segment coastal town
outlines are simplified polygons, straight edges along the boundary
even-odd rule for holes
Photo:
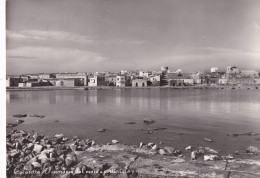
[[[93,73],[83,72],[69,73],[71,72],[57,73],[43,73],[33,74],[11,75],[7,75],[6,80],[6,88],[18,87],[20,88],[43,87],[80,87],[96,87],[103,86],[126,87],[148,87],[169,86],[173,87],[188,86],[199,86],[206,85],[210,86],[223,85],[252,85],[252,86],[260,84],[260,73],[255,70],[244,70],[234,66],[228,66],[225,71],[220,71],[218,67],[214,67],[210,68],[210,71],[202,72],[184,72],[180,69],[174,70],[170,70],[169,67],[163,66],[162,65],[161,70],[133,70],[135,71],[122,70],[119,72],[97,72]]]

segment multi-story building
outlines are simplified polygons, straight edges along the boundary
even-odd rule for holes
[[[88,80],[86,73],[58,73],[60,74],[56,74],[56,78],[61,79],[73,79],[77,78],[78,79],[82,79],[80,80],[76,80],[77,82],[76,81],[75,86],[85,86],[89,83],[86,82],[88,81],[87,78]]]

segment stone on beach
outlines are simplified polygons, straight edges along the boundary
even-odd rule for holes
[[[160,155],[166,155],[166,151],[163,149],[159,149],[158,151]]]
[[[17,123],[20,124],[24,122],[24,120],[17,120]]]
[[[213,161],[218,159],[218,156],[216,155],[204,155],[204,160],[207,161]]]
[[[27,117],[27,114],[14,114],[13,117],[18,117],[19,118],[23,117]]]
[[[192,151],[191,154],[191,160],[196,160],[197,151]]]
[[[35,117],[44,118],[46,116],[42,115],[32,114],[34,115],[30,115],[30,117]]]
[[[33,151],[39,153],[42,151],[43,146],[38,144],[34,144],[34,146]]]
[[[208,147],[203,148],[206,150],[204,151],[208,151],[206,152],[213,154],[217,154],[219,153],[215,150]]]
[[[193,147],[189,146],[184,149],[187,151],[191,151],[191,148]]]
[[[156,121],[148,118],[143,120],[145,124],[152,124],[156,122]]]
[[[112,143],[115,144],[119,143],[119,141],[117,140],[112,140]]]
[[[156,145],[152,146],[153,151],[154,150],[157,150],[159,148],[157,147],[159,146]]]
[[[32,162],[32,166],[35,168],[41,168],[41,164],[37,162]]]
[[[204,138],[204,140],[209,142],[213,142],[214,141],[208,138]]]
[[[108,129],[100,128],[102,129],[98,129],[98,132],[104,132]]]
[[[260,152],[260,151],[257,147],[253,146],[249,146],[246,150],[246,154],[247,153],[259,154]]]

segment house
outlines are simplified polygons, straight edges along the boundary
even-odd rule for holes
[[[119,87],[125,87],[126,85],[126,76],[124,75],[120,75],[116,76],[116,86]]]
[[[240,73],[241,77],[258,77],[259,76],[259,72],[258,72],[254,70],[241,70]]]
[[[23,78],[22,78],[19,76],[7,76],[6,81],[6,87],[18,87],[18,84],[23,82]]]
[[[219,80],[218,78],[218,83],[222,85],[224,85],[228,83],[228,80],[225,78],[220,78]]]
[[[233,74],[239,74],[240,72],[240,71],[237,67],[233,66],[228,66],[227,69],[226,73]]]
[[[147,79],[137,78],[133,80],[132,81],[132,87],[147,87],[148,83]]]
[[[241,77],[239,78],[235,78],[235,83],[238,84],[242,84],[246,85],[251,84],[255,84],[255,80],[253,78],[249,77]]]
[[[89,76],[88,79],[88,86],[93,86],[91,87],[98,86],[107,86],[107,84],[105,80],[105,76],[101,75],[92,75],[94,76]]]
[[[56,74],[56,78],[61,79],[80,79],[82,80],[77,80],[76,84],[74,85],[77,86],[85,86],[89,83],[87,82],[88,80],[86,73],[58,73],[60,74]]]
[[[177,86],[190,85],[194,85],[194,79],[188,74],[181,74],[174,72],[170,72],[172,73],[168,73],[167,76],[169,86]]]
[[[154,76],[149,76],[148,81],[148,86],[160,86],[161,78],[161,76],[159,75],[152,75]]]
[[[109,76],[105,76],[105,82],[106,82],[108,86],[116,86],[116,82],[117,78],[116,75],[111,75]]]
[[[21,87],[33,87],[48,86],[53,86],[53,84],[51,82],[47,81],[38,81],[40,82],[36,81],[26,81],[28,82],[19,83],[18,86]]]
[[[50,78],[50,74],[44,73],[42,73],[38,75],[38,78],[39,80],[48,79]]]
[[[211,73],[217,73],[218,71],[218,67],[213,67],[210,69]]]

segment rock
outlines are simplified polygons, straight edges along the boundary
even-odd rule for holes
[[[204,151],[208,151],[206,152],[213,154],[218,154],[218,152],[217,151],[212,149],[208,147],[203,148],[206,150]]]
[[[139,146],[141,149],[144,144],[141,142],[139,145]]]
[[[76,155],[71,154],[67,156],[65,160],[66,166],[69,167],[70,167],[76,164],[77,163],[77,159]]]
[[[196,151],[192,151],[191,154],[191,160],[196,160],[197,151],[196,153]]]
[[[16,150],[11,150],[8,155],[11,157],[16,157],[20,155],[20,152]]]
[[[213,161],[218,159],[218,156],[216,155],[204,155],[204,160],[207,161]]]
[[[239,155],[239,151],[235,151],[235,154],[238,155]]]
[[[112,140],[112,143],[115,144],[119,143],[119,141],[117,140]]]
[[[43,146],[38,144],[34,144],[34,146],[33,151],[39,153],[42,151],[43,147]]]
[[[164,147],[164,151],[165,149],[169,154],[173,154],[173,153],[175,149],[172,147]]]
[[[152,124],[156,122],[156,121],[148,118],[146,119],[145,119],[142,121],[146,124]]]
[[[46,116],[42,115],[32,114],[34,115],[30,115],[30,117],[35,117],[44,118]]]
[[[159,144],[163,144],[163,142],[159,142]]]
[[[127,122],[124,124],[136,124],[136,122]]]
[[[81,173],[81,168],[80,167],[76,167],[75,171],[74,169],[74,174],[81,174],[82,172]]]
[[[24,120],[17,120],[17,123],[20,124],[24,122]]]
[[[35,168],[41,168],[41,164],[37,162],[32,162],[32,166]]]
[[[102,129],[98,129],[98,132],[104,132],[108,129],[100,128]]]
[[[55,134],[54,137],[57,138],[61,138],[61,140],[64,136],[64,134]]]
[[[156,145],[152,146],[153,151],[154,150],[157,150],[159,148],[157,147],[159,146]]]
[[[10,128],[15,127],[19,124],[15,123],[7,123],[7,127],[9,128],[12,127]]]
[[[260,152],[260,151],[257,147],[253,146],[249,146],[246,150],[246,154],[247,153],[259,154]]]
[[[233,160],[235,158],[233,156],[229,154],[230,155],[224,156],[220,157],[225,160]]]
[[[17,150],[22,148],[21,144],[18,142],[16,144],[15,142],[15,147]]]
[[[159,151],[158,151],[160,155],[166,155],[166,151],[163,149],[159,149]]]
[[[31,150],[33,148],[34,144],[33,143],[29,143],[26,147],[26,149]]]
[[[33,168],[31,164],[25,164],[23,169],[26,171],[31,171]]]
[[[18,117],[19,118],[23,117],[27,117],[27,114],[14,114],[13,117]]]
[[[91,147],[92,146],[96,145],[96,142],[94,140],[89,143],[91,143]]]
[[[172,153],[176,156],[183,154],[182,153],[180,150],[176,150]]]
[[[191,146],[189,146],[184,149],[187,151],[191,151]]]
[[[153,143],[148,143],[147,146],[149,147],[151,147],[155,144]]]
[[[54,122],[59,122],[59,120],[55,120]]]
[[[77,147],[75,144],[72,144],[71,143],[70,148],[72,151],[76,151]]]
[[[208,138],[204,138],[204,140],[210,142],[214,142],[212,140]]]

